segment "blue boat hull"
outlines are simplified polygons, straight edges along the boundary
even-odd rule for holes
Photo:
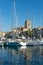
[[[5,45],[3,46],[22,46],[17,42],[7,42],[3,44]]]

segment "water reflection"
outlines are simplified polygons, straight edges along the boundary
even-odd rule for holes
[[[0,47],[0,65],[43,65],[43,46],[30,46],[26,47],[27,46],[23,47],[4,47],[6,48],[2,47],[4,48]]]

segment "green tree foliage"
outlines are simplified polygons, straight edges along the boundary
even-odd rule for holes
[[[26,30],[26,35],[29,35],[27,36],[32,37],[32,30],[30,31],[29,29],[27,32]]]

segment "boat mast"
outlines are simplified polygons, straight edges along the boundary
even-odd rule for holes
[[[0,9],[0,31],[2,34],[2,13]]]
[[[40,26],[38,26],[42,28],[42,24],[41,20],[42,22],[41,17],[41,13],[39,13],[39,16]],[[42,30],[40,28],[40,40],[42,37]]]
[[[34,19],[34,13],[32,12],[32,22],[35,22],[33,20]],[[32,32],[33,33],[33,39],[34,39],[34,27],[33,27],[33,32]],[[34,25],[33,26],[34,26]]]
[[[14,6],[15,14],[14,12],[15,16],[16,26],[16,37],[18,33],[17,32],[17,26],[18,28],[17,24],[18,26],[17,20],[16,11],[15,0],[14,2]]]
[[[14,0],[13,0],[12,9],[12,30],[13,32],[14,24]]]
[[[12,10],[12,32],[14,28],[14,16],[15,14],[15,18],[16,24],[15,22],[16,26],[17,29],[17,21],[16,12],[15,1],[13,1]]]

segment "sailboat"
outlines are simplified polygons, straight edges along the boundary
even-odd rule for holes
[[[14,40],[12,37],[11,39],[7,39],[7,43],[4,43],[4,46],[16,46],[20,45],[16,39]],[[12,7],[13,5],[12,10],[12,31],[13,33],[13,29],[14,19],[14,13],[13,9],[15,8],[15,1],[13,1],[13,4]],[[16,17],[16,12],[15,15]]]
[[[20,39],[20,37],[13,39],[9,39],[8,38],[7,43],[3,44],[6,46],[19,46],[26,45],[25,39],[23,35]],[[13,29],[14,19],[13,21],[14,17],[13,18],[14,14],[14,11],[11,13],[13,13],[12,16],[12,31],[13,33]],[[14,0],[13,8],[15,8],[15,2]],[[16,15],[16,10],[15,12],[15,17]],[[16,23],[17,25],[17,21],[16,19]],[[17,37],[17,32],[16,35]],[[13,10],[13,9],[12,8],[12,10]],[[17,31],[17,30],[16,29],[16,31]]]

